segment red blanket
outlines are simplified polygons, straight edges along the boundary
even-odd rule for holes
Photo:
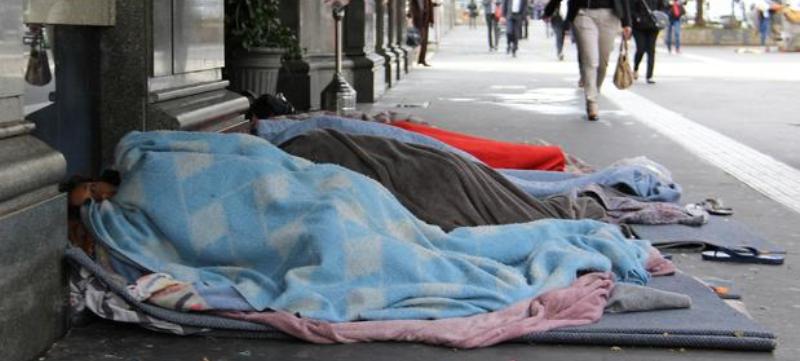
[[[534,170],[563,171],[565,164],[565,155],[559,146],[543,146],[520,144],[498,141],[490,139],[477,137],[445,130],[407,121],[393,121],[391,125],[435,138],[447,144],[471,154],[493,168],[523,169]]]

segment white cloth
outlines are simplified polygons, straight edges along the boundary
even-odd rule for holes
[[[568,11],[568,2],[567,0],[563,0],[560,2],[559,11],[559,15],[564,19],[566,19]]]
[[[518,13],[521,11],[522,3],[523,0],[513,0],[512,3],[512,13]]]

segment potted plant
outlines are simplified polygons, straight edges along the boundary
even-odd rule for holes
[[[280,0],[225,0],[226,66],[227,77],[230,81],[232,89],[238,91],[249,91],[258,96],[264,94],[275,94],[279,71],[284,60],[301,58],[301,51],[297,38],[293,31],[281,23],[280,16]]]

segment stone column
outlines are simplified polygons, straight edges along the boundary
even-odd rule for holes
[[[390,6],[390,0],[378,0],[375,2],[376,24],[376,33],[375,52],[384,58],[384,77],[387,87],[391,87],[396,82],[393,71],[397,70],[397,55],[391,50],[390,37],[390,14],[388,6]]]
[[[186,130],[227,131],[245,130],[249,124],[242,114],[250,106],[246,98],[226,90],[229,82],[221,78],[224,65],[224,11],[223,0],[116,0],[117,25],[100,33],[100,145],[105,165],[111,162],[114,148],[121,137],[133,130],[177,129]]]
[[[399,66],[403,70],[400,74],[400,78],[406,73],[408,73],[414,60],[412,59],[413,55],[413,51],[406,46],[405,43],[407,28],[407,20],[406,16],[407,12],[407,0],[394,0],[395,9],[394,16],[395,20],[394,27],[394,46],[401,58]]]
[[[301,47],[304,51],[302,59],[288,62],[281,71],[278,83],[278,92],[283,92],[289,101],[300,110],[320,109],[322,91],[331,80],[335,71],[334,52],[334,22],[332,16],[332,9],[328,6],[323,6],[320,0],[308,0],[304,1],[281,1],[281,21],[296,33]],[[342,63],[343,75],[350,84],[354,84],[353,61],[345,56]]]
[[[353,85],[357,93],[357,101],[370,103],[376,101],[385,91],[387,86],[384,73],[384,67],[385,59],[375,52],[376,36],[376,17],[375,0],[353,0],[346,9],[346,14],[343,20],[344,50],[344,55],[353,62]]]
[[[387,37],[386,48],[392,55],[393,59],[391,76],[394,82],[398,81],[403,73],[403,69],[402,62],[404,57],[402,51],[397,48],[396,39],[396,26],[397,22],[396,13],[397,12],[396,5],[397,0],[388,0],[386,8],[387,16],[387,26],[386,33]]]
[[[66,331],[66,316],[67,294],[63,261],[63,251],[67,244],[66,205],[65,196],[58,192],[57,183],[65,177],[66,163],[62,155],[32,135],[34,124],[24,119],[23,104],[25,89],[23,77],[26,61],[22,44],[23,1],[14,0],[0,0],[0,264],[3,270],[0,274],[0,351],[4,360],[20,361],[32,359],[45,350]]]

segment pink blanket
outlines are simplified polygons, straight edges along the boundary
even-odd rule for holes
[[[517,303],[503,310],[462,318],[431,320],[402,320],[331,323],[301,318],[286,312],[223,312],[222,316],[270,325],[283,332],[306,341],[325,344],[382,341],[395,341],[416,342],[460,348],[475,348],[489,346],[536,332],[542,332],[561,327],[586,325],[595,322],[601,318],[614,284],[611,273],[589,273],[578,278],[570,287],[551,291],[533,299]],[[645,267],[654,276],[674,274],[676,269],[672,262],[664,258],[657,249],[652,248]]]
[[[517,303],[503,310],[462,318],[431,320],[403,320],[330,323],[296,317],[288,312],[224,312],[222,316],[270,325],[290,335],[306,341],[323,344],[380,341],[395,341],[416,342],[460,348],[473,348],[489,346],[534,332],[542,332],[556,328],[589,324],[600,319],[614,284],[612,275],[605,273],[589,273],[578,278],[571,287],[551,291],[533,299]]]

